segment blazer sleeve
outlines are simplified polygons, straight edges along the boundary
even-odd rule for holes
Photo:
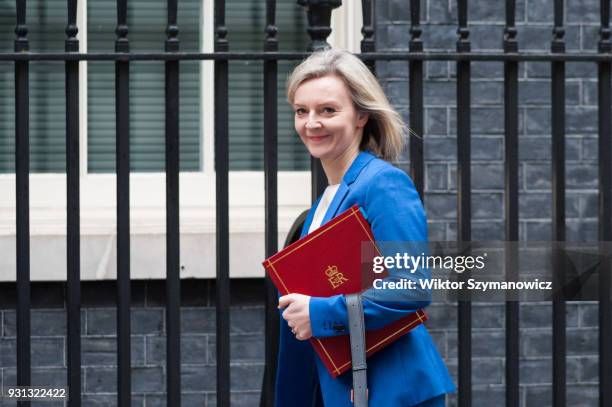
[[[411,180],[403,171],[391,166],[387,166],[371,177],[366,188],[364,208],[376,240],[384,256],[393,256],[397,253],[409,252],[408,255],[420,255],[426,250],[427,234],[427,223],[425,213],[419,195]],[[413,273],[402,270],[388,270],[389,274],[384,281],[404,279],[415,280],[417,289],[386,290],[368,289],[363,294],[365,329],[378,329],[426,306],[432,301],[429,290],[420,289],[417,280],[429,278],[429,270],[421,267]],[[309,306],[310,317],[313,337],[320,338],[348,334],[348,315],[344,294],[328,297],[312,297]]]

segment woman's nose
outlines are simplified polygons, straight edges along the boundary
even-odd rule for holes
[[[314,129],[322,126],[316,115],[310,114],[312,115],[309,115],[306,125],[307,128],[310,129]]]

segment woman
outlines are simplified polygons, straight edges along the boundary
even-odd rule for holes
[[[348,52],[333,49],[312,54],[294,70],[287,83],[287,97],[295,112],[295,129],[311,155],[321,160],[329,185],[308,214],[302,232],[303,237],[356,203],[364,209],[376,241],[427,241],[427,223],[421,202],[413,183],[405,173],[387,162],[398,156],[404,145],[404,126],[398,113],[391,107],[375,77],[359,59]],[[335,407],[350,406],[351,373],[347,372],[335,379],[331,377],[306,339],[348,334],[346,301],[343,295],[322,298],[293,293],[279,298],[279,307],[282,311],[279,357],[276,385],[276,405],[280,407],[301,406],[318,406]],[[444,394],[454,390],[454,386],[426,328],[422,324],[370,357],[368,361],[369,405],[375,407],[424,406],[433,407],[444,406]],[[390,305],[364,296],[363,302],[366,329],[378,328],[428,304],[421,301],[407,301]]]

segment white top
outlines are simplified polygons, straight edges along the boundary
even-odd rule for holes
[[[322,221],[326,212],[334,197],[338,189],[340,184],[333,185],[328,185],[323,193],[315,212],[312,222],[310,225],[308,232],[309,233],[320,227]]]

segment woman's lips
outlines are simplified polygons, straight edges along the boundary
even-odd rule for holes
[[[330,135],[318,135],[316,136],[308,136],[308,139],[314,142],[319,142],[327,138]]]

